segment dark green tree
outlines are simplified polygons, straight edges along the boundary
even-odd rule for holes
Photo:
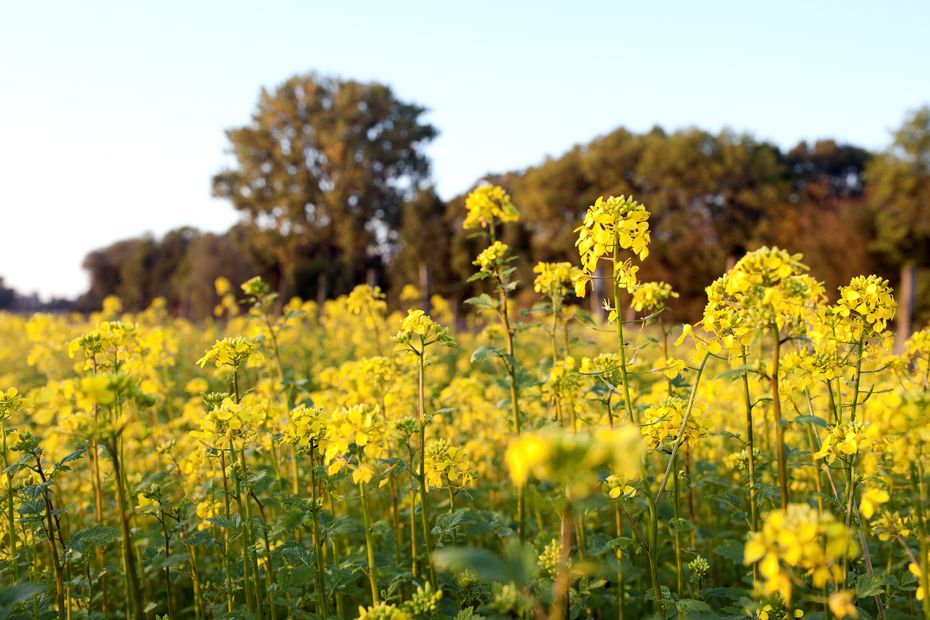
[[[311,74],[292,77],[271,91],[262,90],[250,124],[226,131],[235,165],[213,177],[213,194],[229,200],[260,233],[271,238],[265,245],[274,252],[279,274],[279,289],[284,299],[290,291],[301,256],[322,259],[332,266],[340,262],[360,281],[367,270],[384,264],[391,251],[404,203],[428,175],[429,165],[423,149],[437,134],[435,128],[423,120],[424,107],[398,99],[388,86]]]
[[[908,115],[901,127],[894,132],[892,146],[881,156],[875,158],[867,168],[868,193],[874,212],[875,230],[874,249],[900,268],[898,295],[897,335],[896,347],[900,350],[906,338],[910,336],[916,293],[917,266],[926,266],[930,260],[930,107],[925,106]]]

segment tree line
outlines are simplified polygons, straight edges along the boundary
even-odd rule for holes
[[[120,241],[89,253],[84,262],[92,283],[78,305],[87,309],[98,307],[105,295],[118,294],[127,309],[140,309],[162,296],[172,312],[192,318],[208,316],[216,301],[212,281],[223,275],[235,284],[259,273],[286,298],[292,295],[319,300],[345,293],[360,282],[378,283],[394,300],[411,283],[459,302],[474,293],[467,282],[477,242],[461,230],[465,194],[442,201],[430,183],[430,163],[424,149],[439,131],[424,120],[424,107],[400,100],[388,86],[311,74],[293,77],[271,90],[262,90],[249,124],[226,131],[232,163],[212,177],[213,194],[227,200],[242,214],[241,221],[224,234],[203,233],[185,226],[157,238],[149,235]],[[576,260],[572,229],[599,195],[631,194],[653,213],[653,257],[640,276],[670,282],[681,295],[670,318],[693,321],[703,307],[704,287],[746,251],[767,243],[804,253],[806,261],[831,291],[857,273],[879,273],[897,285],[899,302],[914,309],[918,322],[930,319],[930,112],[925,106],[909,114],[881,153],[833,140],[802,142],[788,150],[746,134],[727,130],[717,133],[692,128],[670,132],[658,127],[640,134],[621,127],[526,169],[489,174],[475,183],[490,182],[506,187],[524,217],[505,240],[525,259],[518,266],[521,281],[529,284],[535,261]]]

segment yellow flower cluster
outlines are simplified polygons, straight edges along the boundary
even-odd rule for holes
[[[358,285],[351,291],[346,300],[347,309],[352,315],[361,316],[367,328],[374,327],[376,318],[386,313],[387,305],[384,294],[378,286]]]
[[[465,206],[467,213],[463,225],[466,230],[493,226],[496,222],[509,223],[520,221],[519,214],[510,197],[504,189],[495,185],[486,184],[478,187],[467,196]]]
[[[581,271],[568,262],[538,262],[533,270],[536,275],[534,282],[534,291],[554,301],[561,301],[572,290],[573,286],[583,275]]]
[[[613,429],[601,429],[595,432],[573,432],[560,428],[549,428],[523,434],[509,443],[505,456],[511,478],[516,485],[524,486],[531,477],[561,485],[575,498],[586,496],[599,483],[601,471],[626,472],[635,471],[639,464],[642,448],[637,427],[627,425]]]
[[[766,514],[761,531],[754,533],[744,547],[744,562],[748,565],[759,561],[759,572],[763,579],[762,588],[765,595],[779,594],[786,601],[790,603],[792,599],[792,578],[796,569],[810,578],[816,588],[822,588],[831,580],[839,580],[842,576],[841,559],[854,557],[859,550],[851,532],[843,523],[836,521],[830,513],[820,511],[806,504],[789,504],[787,511],[777,510]]]
[[[427,488],[463,488],[471,485],[475,479],[474,465],[467,456],[463,447],[452,445],[447,439],[439,439],[428,444],[424,460]]]
[[[849,421],[833,426],[823,440],[820,448],[813,456],[818,459],[823,459],[832,464],[837,458],[851,463],[860,455],[881,447],[880,426],[858,421]]]
[[[373,478],[375,471],[370,462],[381,457],[385,451],[385,430],[383,417],[372,406],[362,404],[349,407],[343,407],[333,412],[326,424],[326,436],[327,440],[323,459],[331,476],[349,465],[349,450],[353,445],[358,449],[356,462],[352,475],[353,482],[367,484]]]
[[[304,448],[310,447],[311,443],[319,444],[325,433],[325,414],[322,409],[298,405],[289,413],[287,424],[284,430],[284,439],[288,442]]]
[[[837,303],[839,314],[845,318],[852,315],[861,317],[872,332],[884,332],[888,322],[895,316],[896,304],[893,296],[893,292],[887,280],[874,275],[854,277],[847,286],[840,288],[840,297]]]
[[[220,441],[227,441],[231,439],[246,440],[255,433],[263,420],[260,412],[253,408],[234,402],[230,397],[226,397],[210,407],[200,421],[200,432],[194,432],[196,436],[208,445],[217,446]]]
[[[487,273],[492,273],[505,259],[509,250],[507,245],[499,241],[495,241],[489,246],[480,252],[473,262],[473,264],[479,267],[480,271]]]
[[[732,270],[707,288],[708,300],[703,323],[705,330],[727,339],[727,343],[747,344],[746,339],[753,331],[774,326],[781,330],[786,328],[803,329],[806,321],[812,318],[824,295],[822,285],[806,273],[807,267],[800,262],[801,255],[789,253],[778,248],[763,247],[747,254],[736,263]]]
[[[582,225],[574,231],[580,233],[576,242],[580,256],[583,270],[589,274],[593,273],[600,258],[611,256],[615,250],[629,249],[642,260],[648,256],[648,246],[651,241],[648,222],[649,214],[644,205],[623,196],[606,198],[602,196],[597,199],[594,205],[589,206]]]
[[[413,620],[410,614],[394,605],[384,602],[379,603],[368,607],[359,607],[358,614],[355,620]]]
[[[6,391],[0,390],[0,421],[6,420],[21,410],[24,402],[24,398],[15,387],[9,387]]]
[[[638,312],[655,313],[665,309],[668,300],[680,297],[678,293],[673,290],[670,284],[663,282],[645,282],[638,285],[634,291],[631,303],[632,307]]]
[[[256,362],[264,359],[254,340],[238,337],[219,339],[196,363],[202,368],[211,361],[217,368],[228,366],[237,369],[249,361],[250,357],[254,357]]]
[[[403,320],[400,329],[392,338],[394,342],[404,345],[413,345],[417,344],[424,346],[437,342],[445,346],[453,346],[455,342],[446,328],[436,323],[420,309],[410,309]],[[419,348],[417,352],[423,352]]]
[[[672,444],[681,434],[681,444],[685,445],[698,439],[707,433],[706,429],[699,424],[697,417],[701,414],[693,406],[686,423],[684,418],[688,404],[684,400],[677,398],[669,398],[665,403],[647,408],[644,413],[642,431],[647,446],[654,449],[660,448]]]
[[[568,356],[563,359],[555,361],[550,370],[549,376],[541,387],[543,396],[550,400],[564,396],[575,396],[580,389],[582,384],[581,377],[576,371],[577,362],[572,356]]]

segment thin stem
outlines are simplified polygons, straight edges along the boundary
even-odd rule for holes
[[[379,604],[379,597],[377,583],[377,572],[375,560],[372,533],[372,528],[369,510],[368,499],[366,492],[366,486],[364,482],[360,482],[359,486],[361,498],[361,507],[365,532],[365,538],[368,566],[368,574],[372,598],[374,604]]]
[[[784,439],[784,430],[782,425],[781,404],[779,386],[780,352],[781,343],[778,328],[773,325],[772,330],[774,343],[773,350],[773,368],[771,380],[772,386],[772,406],[776,438],[776,456],[779,479],[781,507],[783,511],[787,512],[789,501],[788,480],[786,458],[786,449]]]

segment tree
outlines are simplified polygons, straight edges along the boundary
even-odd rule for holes
[[[391,265],[392,285],[395,290],[408,283],[417,283],[423,296],[422,307],[428,312],[430,294],[437,294],[450,297],[460,290],[459,278],[451,264],[451,245],[453,234],[447,216],[447,204],[438,197],[433,187],[429,187],[420,192],[405,205],[398,240],[398,252]]]
[[[876,157],[867,168],[868,191],[875,218],[875,239],[872,247],[900,268],[896,349],[901,350],[910,333],[916,293],[916,266],[930,261],[930,107],[924,106],[909,115],[901,127],[894,132],[892,146],[880,157]]]
[[[254,226],[257,231],[271,239],[266,245],[274,250],[280,276],[279,289],[284,299],[292,286],[301,256],[320,259],[331,266],[341,262],[359,281],[367,269],[384,265],[394,243],[403,204],[427,177],[430,165],[422,149],[437,135],[435,128],[422,120],[425,108],[399,100],[388,86],[310,74],[292,77],[271,92],[263,89],[250,124],[226,132],[237,167],[223,170],[213,178],[214,195],[228,199]]]

